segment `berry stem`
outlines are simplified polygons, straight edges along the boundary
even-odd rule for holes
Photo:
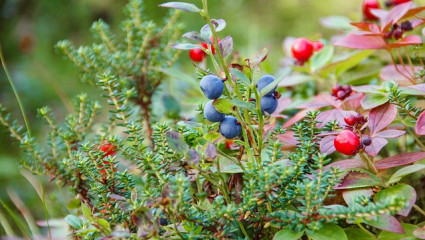
[[[385,182],[379,174],[379,173],[375,166],[373,162],[373,159],[370,159],[365,153],[363,149],[362,148],[359,152],[360,157],[368,170],[373,172],[372,173],[376,176],[379,177],[384,187],[388,187],[387,186]]]

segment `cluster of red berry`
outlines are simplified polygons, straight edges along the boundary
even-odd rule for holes
[[[204,49],[208,50],[210,46],[212,54],[215,54],[215,50],[214,46],[206,43],[202,43],[198,45],[200,46],[200,48],[192,49],[189,52],[189,57],[195,62],[202,62],[206,56],[207,55]],[[214,42],[213,38],[211,36],[211,41]],[[220,39],[217,40],[220,41]]]
[[[293,57],[297,60],[296,64],[298,65],[302,65],[309,60],[313,53],[321,50],[324,46],[323,42],[317,41],[310,41],[309,39],[303,38],[297,38],[292,45],[291,50]]]
[[[111,144],[106,141],[104,141],[104,142],[100,147],[99,149],[104,153],[102,157],[102,163],[98,164],[98,168],[103,168],[99,171],[103,174],[107,173],[106,172],[106,168],[110,166],[111,163],[109,161],[105,160],[104,159],[108,156],[114,156],[116,153],[116,148]],[[112,169],[114,170],[115,173],[116,171],[116,169]]]
[[[381,8],[378,0],[364,0],[362,7],[364,19],[369,20],[378,20],[378,16],[377,18],[372,12],[373,9],[379,9]],[[408,2],[412,1],[410,0],[388,0],[390,1],[386,1],[385,4],[388,8],[389,7],[397,5]]]
[[[351,86],[347,85],[343,86],[336,84],[332,89],[332,96],[333,96],[340,100],[343,100],[351,94],[352,92]]]
[[[347,125],[345,130],[341,131],[334,140],[334,146],[337,151],[343,154],[348,155],[355,155],[358,151],[366,146],[369,146],[372,142],[369,136],[364,136],[361,140],[355,132],[355,131],[360,130],[362,126],[366,123],[366,119],[361,114],[357,113],[352,115],[347,115],[344,119]]]

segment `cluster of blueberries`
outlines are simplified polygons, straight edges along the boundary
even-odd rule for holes
[[[204,117],[208,120],[212,122],[220,122],[219,130],[222,136],[228,139],[232,139],[236,137],[240,134],[241,130],[241,125],[234,116],[227,116],[223,113],[218,112],[213,105],[213,101],[221,96],[223,92],[224,88],[224,82],[225,81],[214,75],[206,75],[201,79],[200,83],[200,87],[205,96],[211,101],[207,102],[204,108]],[[262,112],[265,113],[272,114],[276,109],[278,105],[278,101],[276,98],[274,93],[276,89],[276,87],[269,92],[260,99],[260,104]],[[270,75],[263,75],[259,80],[257,87],[259,91],[274,81],[276,79]]]

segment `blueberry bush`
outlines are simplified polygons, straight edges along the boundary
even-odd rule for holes
[[[383,3],[376,0],[365,0],[362,5],[364,22],[351,22],[343,16],[333,16],[322,19],[323,26],[338,30],[338,34],[332,40],[287,37],[283,42],[284,50],[280,67],[272,76],[262,69],[270,49],[266,46],[254,56],[242,57],[233,47],[233,37],[220,35],[226,24],[226,20],[210,18],[207,0],[198,5],[181,2],[168,2],[158,6],[170,9],[169,15],[159,24],[144,18],[142,0],[130,0],[125,9],[126,18],[122,23],[122,33],[114,34],[102,19],[92,25],[95,43],[75,48],[70,41],[60,41],[55,47],[80,70],[83,83],[101,90],[103,100],[90,99],[84,92],[75,98],[73,111],[59,122],[50,108],[44,107],[37,111],[49,128],[43,142],[32,136],[28,121],[24,127],[12,120],[5,107],[0,109],[0,121],[20,145],[26,155],[21,164],[39,176],[45,176],[71,193],[73,198],[67,205],[69,215],[64,217],[70,239],[311,239],[315,240],[372,239],[425,239],[425,194],[423,180],[425,165],[425,115],[424,52],[420,28],[425,22],[421,15],[425,7],[416,5],[413,1],[390,0]],[[168,79],[172,81],[187,78],[193,82],[191,92],[178,101],[189,101],[194,93],[203,102],[189,118],[182,117],[174,99],[167,99],[167,120],[162,120],[152,106],[155,97]],[[200,30],[181,34],[180,14],[198,14],[206,23]],[[173,67],[179,57],[192,62],[197,76],[191,76]],[[22,222],[22,234],[29,239],[33,237]],[[50,225],[45,237],[51,237]]]

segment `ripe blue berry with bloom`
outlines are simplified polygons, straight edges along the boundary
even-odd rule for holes
[[[225,114],[223,113],[218,112],[213,105],[213,100],[211,100],[205,105],[204,110],[204,117],[208,120],[212,122],[218,122],[222,121],[225,117]]]
[[[200,83],[200,87],[205,96],[209,99],[215,99],[219,98],[222,94],[224,87],[223,81],[218,77],[214,75],[206,75],[201,79]]]
[[[241,127],[236,118],[232,116],[227,116],[221,121],[219,129],[222,136],[228,139],[232,139],[236,137],[240,134],[241,131]]]
[[[260,104],[262,112],[265,113],[272,114],[276,109],[278,105],[278,100],[273,96],[262,96],[260,100]]]
[[[258,91],[260,91],[268,85],[272,83],[275,79],[275,77],[271,75],[264,75],[258,80],[258,84],[257,85]],[[272,96],[276,89],[276,87],[273,88],[273,89],[266,94],[264,95],[268,96]]]

